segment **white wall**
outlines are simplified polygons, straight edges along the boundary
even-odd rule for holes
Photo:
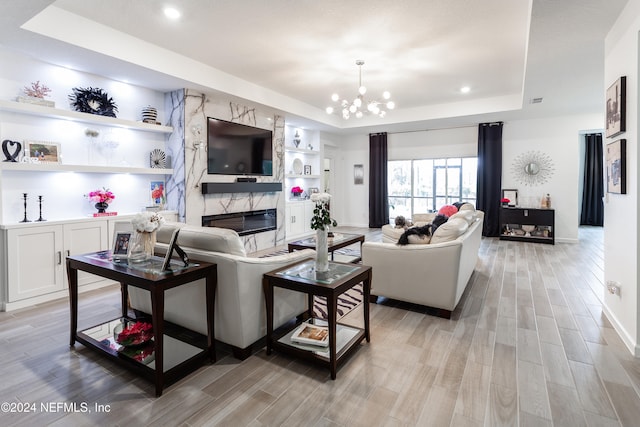
[[[581,166],[584,161],[581,152],[584,130],[600,127],[604,121],[603,114],[564,116],[550,119],[516,120],[505,123],[503,130],[503,165],[502,188],[518,189],[519,204],[524,207],[539,207],[541,197],[549,193],[551,197],[552,207],[555,211],[555,219],[556,241],[577,242],[580,210]],[[530,151],[544,153],[552,159],[554,171],[549,180],[541,185],[529,186],[519,183],[512,171],[513,161],[519,155]]]
[[[638,293],[637,289],[638,279],[638,148],[638,50],[640,46],[638,42],[638,33],[640,29],[640,0],[630,0],[605,40],[605,79],[603,91],[621,76],[626,76],[627,84],[626,97],[626,132],[613,138],[606,138],[605,144],[623,138],[627,140],[627,195],[607,194],[605,202],[605,226],[604,243],[605,281],[617,281],[621,286],[621,296],[605,293],[604,309],[607,316],[635,356],[640,356],[639,339]]]

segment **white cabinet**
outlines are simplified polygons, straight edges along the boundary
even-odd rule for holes
[[[7,310],[24,307],[45,301],[65,296],[67,287],[65,256],[108,249],[110,245],[108,235],[108,223],[106,219],[99,218],[85,221],[74,221],[66,223],[52,223],[24,224],[6,227],[1,230],[2,253],[7,254],[2,261],[3,268],[0,277],[3,299],[3,310]],[[85,272],[79,276],[79,284],[83,286],[92,285],[91,289],[111,282]]]
[[[62,225],[52,225],[48,226],[2,230],[6,234],[4,252],[6,256],[6,269],[3,275],[6,303],[9,304],[21,300],[47,294],[65,289],[64,277],[63,240]]]
[[[286,235],[288,240],[307,235],[312,232],[311,226],[311,219],[313,215],[314,204],[309,200],[305,200],[303,201],[296,201],[287,203],[286,208]]]

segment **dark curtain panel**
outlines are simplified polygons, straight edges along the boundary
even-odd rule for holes
[[[603,226],[604,214],[603,198],[604,194],[603,153],[602,134],[587,134],[585,137],[585,154],[583,195],[580,225],[584,225]]]
[[[370,134],[369,187],[369,228],[379,228],[389,223],[388,212],[387,166],[387,133]]]
[[[502,162],[502,136],[503,122],[496,123],[483,123],[479,125],[478,140],[477,197],[477,209],[484,211],[485,215],[484,219],[483,236],[496,237],[500,235],[499,213],[500,213]]]

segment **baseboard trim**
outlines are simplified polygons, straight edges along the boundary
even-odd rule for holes
[[[633,338],[622,325],[617,318],[609,309],[604,303],[602,306],[604,314],[611,323],[623,342],[627,347],[631,354],[635,357],[640,357],[640,348],[637,343]]]

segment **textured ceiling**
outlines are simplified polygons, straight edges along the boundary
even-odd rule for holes
[[[3,44],[45,59],[115,78],[121,78],[161,90],[188,87],[227,93],[264,104],[297,118],[338,130],[381,123],[379,118],[346,121],[323,114],[333,92],[352,97],[356,95],[358,75],[355,59],[363,59],[362,81],[374,96],[388,89],[398,107],[381,122],[388,128],[415,129],[439,122],[458,122],[493,117],[535,116],[600,111],[603,100],[603,38],[627,0],[437,0],[369,1],[244,0],[240,1],[174,0],[171,4],[183,13],[178,21],[167,21],[162,12],[165,0],[56,0],[29,0],[30,8],[18,7],[7,1],[0,5],[4,27],[0,32]],[[530,105],[529,99],[543,96],[543,104]],[[458,89],[468,85],[472,90],[463,96]]]

